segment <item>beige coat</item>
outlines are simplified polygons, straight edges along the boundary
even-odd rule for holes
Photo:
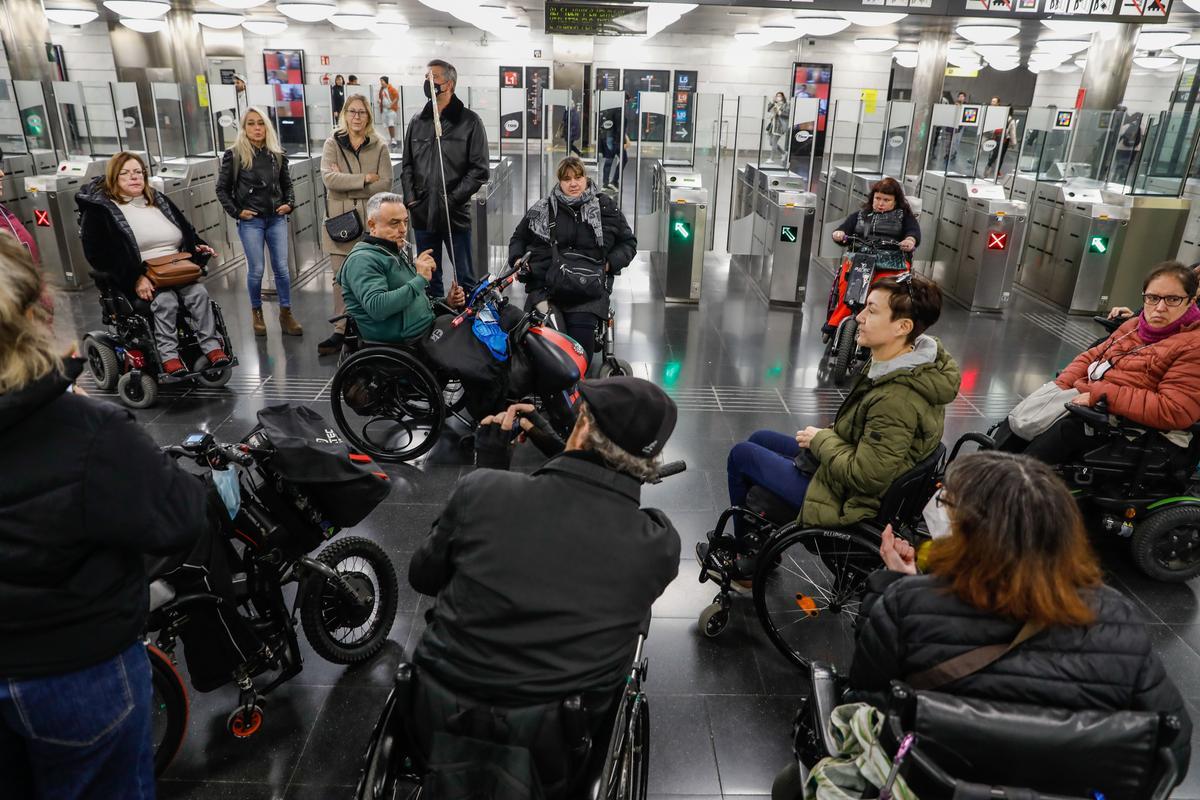
[[[393,184],[392,162],[388,148],[383,140],[376,137],[369,140],[360,151],[357,158],[348,150],[341,150],[333,135],[324,142],[321,163],[321,176],[327,191],[328,217],[335,217],[357,207],[365,232],[366,226],[366,205],[370,197],[379,192],[391,191]],[[333,241],[322,224],[322,252],[347,256],[357,241],[338,243]],[[364,176],[370,173],[379,174],[379,181],[367,184]]]

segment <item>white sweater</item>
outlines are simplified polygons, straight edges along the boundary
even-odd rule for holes
[[[123,204],[118,204],[118,208],[125,217],[133,232],[143,261],[180,252],[183,238],[182,232],[167,218],[157,206],[148,204],[144,197],[138,196]]]

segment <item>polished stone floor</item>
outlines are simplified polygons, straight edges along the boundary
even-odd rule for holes
[[[697,632],[696,616],[713,598],[711,584],[700,585],[691,552],[725,504],[724,462],[730,445],[762,427],[788,431],[831,420],[842,394],[818,381],[819,328],[829,276],[814,265],[813,289],[803,313],[768,308],[741,268],[711,253],[705,265],[703,300],[698,307],[664,306],[662,288],[643,254],[618,282],[618,354],[632,362],[638,374],[667,387],[682,411],[665,457],[687,459],[688,471],[644,491],[644,504],[664,508],[683,537],[681,573],[657,604],[647,647],[652,724],[650,791],[653,796],[709,798],[769,795],[771,780],[789,756],[790,720],[805,691],[805,680],[770,647],[746,602],[737,603],[735,619],[721,639],[706,639]],[[387,467],[395,483],[391,495],[354,533],[376,540],[389,551],[401,576],[402,598],[391,640],[378,657],[356,668],[334,667],[308,652],[305,672],[268,698],[265,728],[251,740],[234,740],[225,733],[225,719],[237,699],[233,689],[193,695],[188,740],[159,787],[162,798],[208,798],[344,798],[357,778],[358,759],[385,696],[394,667],[414,645],[428,602],[403,585],[407,562],[460,475],[471,468],[452,446],[438,447],[419,464]],[[283,339],[270,312],[266,339],[251,336],[242,270],[210,282],[209,289],[226,311],[241,363],[227,390],[178,390],[137,416],[160,443],[174,442],[202,427],[229,441],[245,435],[263,406],[284,401],[306,403],[328,415],[328,387],[334,363],[316,356],[315,343],[326,335],[330,293],[323,279],[295,290],[295,311],[308,332],[302,339]],[[1019,295],[1004,316],[972,314],[950,306],[934,330],[960,362],[964,377],[962,395],[947,411],[946,439],[985,428],[1098,334],[1094,326]],[[1138,575],[1115,544],[1101,542],[1111,583],[1140,602],[1161,658],[1200,719],[1200,616],[1195,585],[1157,585]],[[58,317],[61,331],[82,333],[96,324],[98,314],[93,291],[64,300]],[[1200,800],[1199,768],[1174,796]]]

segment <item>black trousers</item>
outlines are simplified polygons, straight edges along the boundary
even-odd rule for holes
[[[1094,438],[1088,435],[1084,421],[1078,417],[1069,414],[1056,422],[1047,430],[1029,442],[1012,432],[1006,420],[1001,423],[996,432],[997,450],[1028,455],[1051,465],[1056,465],[1067,462],[1079,455],[1095,444]]]
[[[581,345],[589,362],[595,351],[596,337],[595,332],[600,321],[600,317],[594,314],[586,312],[563,312],[565,333]]]

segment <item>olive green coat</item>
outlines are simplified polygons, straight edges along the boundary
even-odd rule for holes
[[[943,435],[945,406],[957,396],[961,376],[957,364],[934,337],[920,336],[913,351],[886,362],[868,363],[855,381],[838,412],[833,425],[815,435],[809,447],[820,464],[806,492],[799,520],[809,526],[842,526],[874,516],[887,489],[897,478],[935,450]]]

